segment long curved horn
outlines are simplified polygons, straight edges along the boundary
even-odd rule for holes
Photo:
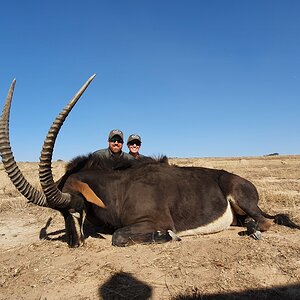
[[[40,159],[39,170],[40,182],[48,203],[49,207],[56,208],[65,208],[69,205],[71,198],[70,194],[66,193],[62,193],[56,186],[54,182],[51,167],[52,156],[55,142],[60,129],[62,125],[69,113],[75,105],[83,93],[96,75],[92,75],[87,81],[81,88],[62,111],[58,115],[50,128],[46,137],[44,143],[41,153]]]
[[[12,98],[16,82],[15,78],[10,87],[3,110],[0,122],[0,152],[2,159],[3,165],[8,175],[12,182],[19,192],[31,202],[37,205],[42,206],[48,206],[45,195],[40,191],[33,187],[24,177],[22,173],[18,167],[14,158],[11,148],[9,136],[9,120]]]

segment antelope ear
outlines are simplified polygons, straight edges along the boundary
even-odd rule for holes
[[[75,180],[72,183],[72,187],[77,191],[81,193],[85,198],[88,202],[92,203],[100,207],[101,208],[106,208],[105,204],[103,202],[94,192],[89,186],[88,184],[81,181]]]

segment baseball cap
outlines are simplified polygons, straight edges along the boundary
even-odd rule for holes
[[[119,136],[123,141],[123,132],[121,130],[115,129],[113,130],[111,130],[109,134],[108,140],[112,139],[114,136]]]
[[[137,134],[132,134],[128,137],[127,144],[134,140],[136,140],[140,142],[141,143],[142,142],[141,137]]]

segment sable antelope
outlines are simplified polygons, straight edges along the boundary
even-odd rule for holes
[[[34,204],[54,209],[60,211],[64,218],[68,243],[70,247],[77,247],[84,243],[83,225],[86,217],[94,225],[104,225],[113,229],[112,244],[118,246],[125,246],[135,243],[143,243],[164,242],[177,238],[176,233],[180,236],[206,234],[224,230],[241,219],[247,228],[246,233],[258,238],[260,231],[267,231],[273,222],[294,228],[300,229],[300,226],[292,222],[287,215],[280,214],[271,216],[261,210],[258,206],[258,193],[254,185],[246,179],[226,171],[199,167],[180,167],[169,164],[166,157],[157,160],[145,157],[138,160],[129,160],[125,159],[111,160],[92,154],[75,158],[67,165],[65,174],[58,182],[54,182],[51,167],[52,156],[56,137],[64,121],[78,100],[95,76],[93,74],[55,119],[46,137],[41,153],[39,168],[39,174],[42,190],[36,189],[26,180],[15,162],[9,141],[9,119],[12,97],[15,85],[15,79],[10,87],[0,122],[0,149],[4,167],[12,182],[22,195]],[[247,217],[251,222],[245,222]]]

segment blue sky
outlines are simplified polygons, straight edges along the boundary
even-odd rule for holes
[[[0,1],[0,101],[3,106],[11,81],[16,77],[17,81],[11,113],[10,130],[11,142],[16,161],[38,161],[44,138],[55,117],[88,78],[96,72],[96,77],[66,120],[58,137],[53,158],[67,160],[77,155],[85,154],[107,146],[107,137],[110,130],[116,128],[123,130],[126,137],[132,133],[141,134],[143,141],[141,152],[146,155],[166,155],[170,157],[215,157],[254,156],[277,152],[281,154],[300,154],[300,17],[300,1],[281,0],[219,0],[159,1],[155,0],[107,1],[92,0],[80,1],[22,1]]]

